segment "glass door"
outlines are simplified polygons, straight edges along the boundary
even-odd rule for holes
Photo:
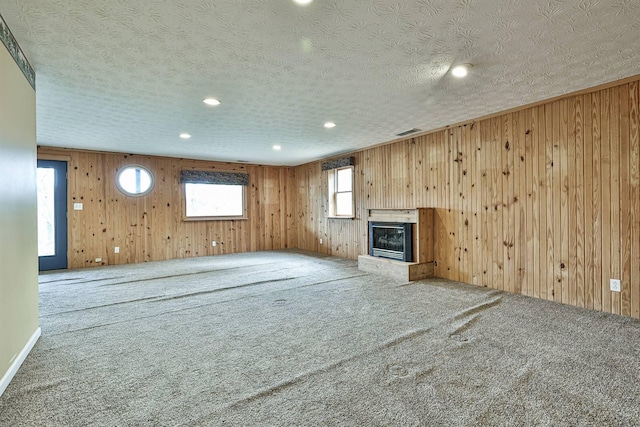
[[[38,239],[39,270],[67,269],[67,181],[66,176],[68,163],[61,161],[38,160],[37,175]]]

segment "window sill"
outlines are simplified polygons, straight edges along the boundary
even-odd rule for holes
[[[238,221],[248,220],[248,217],[242,216],[231,216],[225,217],[219,216],[216,216],[212,217],[183,217],[182,220],[186,222],[191,221],[219,221],[240,220]]]
[[[327,216],[328,219],[348,219],[352,220],[356,219],[355,216]]]

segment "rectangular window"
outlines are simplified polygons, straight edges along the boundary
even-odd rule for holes
[[[181,170],[180,175],[180,181],[183,185],[184,194],[183,207],[185,215],[184,220],[231,220],[247,218],[247,188],[249,184],[249,174],[242,172],[208,171],[198,170]]]
[[[328,183],[329,193],[330,217],[341,217],[352,218],[354,214],[353,181],[353,174],[354,170],[353,166],[348,166],[329,171],[329,179]]]
[[[186,218],[243,218],[245,210],[244,201],[245,185],[190,183],[184,183],[185,192]]]

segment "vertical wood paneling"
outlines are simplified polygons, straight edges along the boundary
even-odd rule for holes
[[[481,140],[480,127],[478,123],[473,123],[471,126],[471,136],[473,155],[471,159],[471,166],[473,181],[471,187],[472,194],[470,196],[473,212],[473,222],[471,226],[473,242],[473,247],[470,249],[473,256],[473,284],[483,286],[482,240],[481,239],[483,225],[481,216],[483,211],[482,207],[483,203],[481,195],[482,191],[481,183],[482,177],[482,165]]]
[[[546,223],[547,227],[546,232],[546,260],[547,276],[546,280],[547,288],[547,299],[551,300],[555,300],[556,296],[556,256],[554,244],[559,238],[553,233],[554,225],[559,223],[558,207],[559,203],[559,193],[558,188],[554,187],[554,170],[557,170],[557,161],[554,165],[554,154],[553,109],[557,109],[557,101],[544,107],[545,144],[546,154],[546,167],[545,186],[547,199],[546,204]]]
[[[431,207],[437,208],[434,221],[436,276],[605,311],[640,317],[640,169],[640,127],[638,81],[619,86],[568,97],[511,113],[501,115],[357,153],[356,172],[363,178],[356,189],[358,209]],[[318,164],[297,166],[298,195],[309,199],[297,202],[298,237],[298,247],[317,251],[312,242],[322,233],[334,242],[326,252],[355,259],[361,253],[366,253],[367,236],[366,219],[361,214],[353,221],[327,222],[324,231],[314,229],[312,220],[324,215],[312,198],[324,199],[323,176],[304,172]],[[609,289],[609,278],[622,279],[622,294],[612,293]]]
[[[500,118],[493,118],[491,122],[492,157],[491,161],[492,167],[492,221],[493,267],[493,283],[496,288],[500,290],[505,290],[503,275],[504,258],[503,217],[503,205],[502,201],[503,187],[503,178],[504,174],[502,159],[503,146],[501,137],[502,133],[501,126],[502,122]]]
[[[620,140],[620,101],[619,88],[615,87],[611,89],[609,131],[610,151],[610,179],[609,184],[611,200],[610,209],[610,267],[609,278],[622,279],[621,268],[621,243],[622,237],[620,233],[620,225],[621,217],[620,210],[621,206],[620,201]],[[606,291],[610,296],[610,311],[617,314],[621,314],[621,293]]]
[[[69,269],[98,265],[131,263],[266,249],[277,249],[298,246],[297,229],[293,219],[298,207],[296,188],[295,169],[221,163],[132,155],[40,148],[37,154],[42,158],[63,153],[70,157],[68,171],[69,207]],[[248,219],[235,221],[183,221],[182,187],[178,180],[182,168],[209,170],[248,171],[250,177]],[[141,197],[129,197],[121,193],[114,184],[117,170],[127,164],[139,164],[148,168],[154,173],[155,185],[151,194]],[[83,202],[83,211],[73,211],[73,202]],[[215,248],[211,246],[212,239],[219,243]],[[120,248],[120,254],[113,253],[116,246]],[[103,260],[99,263],[95,262],[96,257]]]
[[[563,171],[566,177],[567,191],[567,210],[565,214],[567,217],[566,231],[568,239],[567,244],[567,264],[562,279],[567,281],[567,290],[568,298],[564,303],[572,305],[577,305],[577,284],[576,280],[577,274],[577,233],[571,230],[577,230],[576,221],[577,216],[576,191],[576,99],[572,98],[568,100],[568,111],[566,155]]]
[[[469,125],[460,127],[459,140],[460,151],[459,154],[459,186],[457,190],[457,194],[459,201],[459,211],[456,215],[458,218],[458,230],[459,272],[459,280],[468,283],[473,283],[473,268],[472,255],[468,247],[472,244],[471,231],[472,226],[471,221],[472,209],[470,203],[472,195],[471,190],[470,156],[471,156]]]
[[[536,130],[538,136],[537,140],[538,148],[538,180],[537,184],[539,192],[539,201],[538,205],[539,219],[539,276],[540,298],[548,299],[548,282],[547,269],[553,267],[547,264],[548,260],[547,239],[547,177],[546,137],[545,120],[545,110],[544,106],[535,107],[538,125]]]
[[[610,102],[611,92],[608,88],[607,90],[602,91],[600,114],[600,164],[601,168],[600,172],[601,204],[601,230],[602,234],[601,243],[601,279],[602,311],[611,312],[611,294],[609,291],[609,278],[611,278],[611,186],[611,165],[610,136],[609,132],[610,124]]]
[[[584,282],[585,302],[585,307],[594,309],[595,289],[596,282],[594,261],[595,261],[594,221],[593,182],[592,178],[593,172],[593,119],[591,94],[583,95],[584,121],[584,145],[585,149],[584,166],[584,217],[585,263],[585,278]]]
[[[633,227],[633,213],[631,210],[631,168],[630,123],[630,112],[629,97],[630,86],[627,84],[620,87],[619,95],[620,99],[620,121],[618,130],[620,139],[619,151],[615,154],[619,159],[619,165],[620,169],[619,174],[620,180],[619,184],[620,216],[620,228],[619,232],[621,237],[620,270],[620,277],[623,283],[631,284],[631,272],[632,260],[631,256],[632,246],[632,233],[629,232]],[[631,298],[632,286],[627,286],[622,288],[622,293],[620,297],[620,313],[627,316],[631,316]]]
[[[574,141],[573,158],[570,152],[570,159],[574,158],[575,164],[575,170],[573,174],[571,201],[573,205],[570,208],[570,223],[569,228],[570,233],[575,234],[575,262],[572,266],[573,269],[569,272],[570,277],[574,279],[574,285],[576,297],[575,304],[579,307],[585,307],[585,274],[584,219],[585,212],[584,205],[584,120],[583,97],[578,95],[574,102],[574,112],[572,120],[574,121]],[[574,247],[570,243],[570,248]]]
[[[517,200],[514,200],[516,204],[516,225],[515,229],[516,241],[516,292],[529,296],[527,268],[527,253],[530,245],[527,232],[527,223],[526,208],[528,200],[527,181],[526,133],[525,129],[526,125],[526,111],[523,110],[513,115],[517,117],[517,123],[514,127],[514,139],[517,149],[514,155],[514,162],[516,166],[516,172],[515,177],[517,184]]]
[[[533,260],[532,267],[528,272],[531,283],[531,296],[540,298],[540,243],[539,239],[540,233],[540,210],[539,206],[540,202],[539,156],[538,151],[539,143],[538,120],[537,109],[533,108],[529,110],[530,122],[527,131],[531,138],[531,146],[529,150],[530,166],[530,179],[531,203],[528,211],[531,227],[532,252],[527,255]]]
[[[493,220],[492,187],[494,184],[492,171],[491,154],[491,142],[490,131],[491,133],[490,120],[479,122],[480,129],[481,147],[482,158],[481,162],[482,166],[482,183],[480,193],[482,197],[482,222],[483,228],[481,237],[482,238],[483,286],[488,287],[493,283],[493,248],[492,244],[493,234]]]
[[[501,152],[502,156],[502,226],[503,236],[502,240],[503,264],[503,271],[504,291],[514,292],[514,287],[515,269],[513,263],[514,231],[514,205],[513,201],[515,196],[513,190],[513,141],[511,129],[512,121],[511,113],[501,117],[502,133],[502,137],[501,142],[502,148]]]
[[[566,303],[570,303],[569,296],[569,282],[568,277],[569,255],[569,243],[568,217],[569,197],[568,190],[569,186],[568,181],[568,113],[568,99],[559,100],[560,111],[559,130],[560,133],[558,141],[559,153],[559,170],[560,204],[560,223],[553,235],[560,235],[558,265],[559,281],[561,289],[561,298],[556,300]]]
[[[327,219],[327,178],[318,161],[293,168],[281,168],[62,150],[71,157],[69,164],[69,262],[71,267],[94,266],[96,256],[109,264],[293,247],[351,258],[367,252],[367,209],[435,207],[434,221],[436,276],[640,318],[640,97],[638,80],[618,86],[570,97],[514,112],[355,153],[355,220]],[[248,221],[183,222],[179,171],[183,168],[245,170],[251,174]],[[154,170],[157,188],[149,196],[131,199],[121,194],[113,183],[117,169],[127,163],[139,163]],[[622,279],[622,294],[609,291],[609,278]],[[85,211],[73,212],[72,202],[84,202]],[[40,149],[40,155],[61,154],[59,149]],[[113,254],[113,246],[121,246],[120,254]],[[211,248],[211,240],[221,244]]]
[[[562,171],[561,148],[560,144],[562,123],[561,108],[561,101],[557,101],[552,104],[551,115],[547,117],[548,119],[547,125],[551,124],[551,148],[552,152],[551,159],[551,182],[552,190],[549,194],[553,195],[551,200],[552,212],[552,219],[549,225],[550,232],[553,237],[553,292],[552,290],[553,299],[557,302],[562,302],[563,290],[561,267],[563,265],[562,254],[562,214],[563,206],[566,202],[562,186]]]
[[[601,161],[600,110],[600,93],[597,92],[592,94],[591,100],[592,110],[592,138],[593,151],[592,164],[593,166],[591,175],[593,196],[592,199],[592,218],[593,258],[592,262],[593,266],[593,309],[598,310],[603,309],[602,300],[602,249],[602,224],[601,201],[602,194],[600,181]]]
[[[639,225],[640,219],[640,107],[640,91],[638,81],[629,84],[629,100],[630,142],[630,174],[629,178],[630,186],[630,207],[629,205],[631,228],[622,232],[631,234],[631,293],[630,297],[631,313],[633,317],[640,318],[640,229]]]
[[[474,234],[475,230],[474,215],[474,175],[475,171],[473,166],[475,145],[472,132],[472,124],[468,124],[462,128],[462,176],[461,199],[462,207],[459,215],[461,236],[460,240],[461,256],[461,262],[467,262],[467,266],[460,266],[461,276],[465,278],[465,283],[478,283],[475,277],[474,250]]]

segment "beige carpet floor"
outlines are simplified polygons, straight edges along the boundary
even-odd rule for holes
[[[297,251],[273,251],[48,273],[40,276],[42,336],[0,400],[0,426],[452,426],[505,425],[588,426],[640,425],[640,321],[442,280],[428,280],[404,283],[359,271],[354,261]]]

